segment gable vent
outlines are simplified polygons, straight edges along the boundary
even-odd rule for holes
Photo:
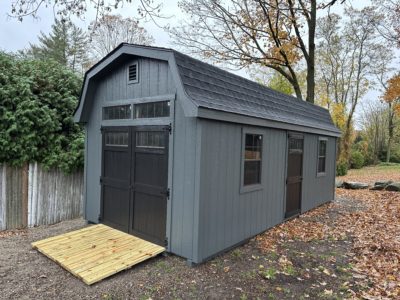
[[[128,69],[128,81],[131,82],[137,82],[138,80],[138,67],[137,63],[130,65]]]

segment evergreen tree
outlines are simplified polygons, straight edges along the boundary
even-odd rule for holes
[[[52,26],[51,32],[47,35],[42,32],[38,38],[40,43],[36,44],[30,44],[30,48],[22,52],[23,56],[34,59],[41,60],[46,60],[51,59],[62,65],[66,66],[75,72],[83,72],[88,64],[89,60],[87,54],[88,37],[83,31],[83,30],[72,23],[55,20],[55,22]]]

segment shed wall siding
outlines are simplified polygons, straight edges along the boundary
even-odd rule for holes
[[[104,104],[109,104],[116,101],[120,104],[136,98],[149,97],[167,95],[175,93],[175,86],[173,82],[167,62],[163,61],[139,58],[139,83],[128,84],[127,79],[127,66],[137,59],[133,59],[115,68],[107,73],[107,75],[94,81],[93,104],[91,107],[89,121],[86,125],[87,133],[86,137],[87,141],[86,156],[86,177],[85,218],[91,222],[97,223],[100,212],[100,200],[101,188],[100,184],[101,168],[101,155],[102,145],[101,140],[102,108]],[[127,122],[112,121],[112,125],[120,126],[124,124],[128,126]]]
[[[193,247],[195,208],[195,186],[196,174],[199,167],[196,163],[196,159],[197,151],[196,147],[197,143],[197,128],[198,120],[195,118],[189,118],[184,116],[181,100],[178,96],[176,102],[175,109],[174,132],[174,147],[173,184],[171,203],[170,243],[170,251],[176,254],[188,258],[190,261],[193,257]]]
[[[201,119],[201,159],[199,223],[198,256],[195,262],[199,262],[212,255],[238,243],[283,221],[284,212],[286,145],[286,131],[255,127],[255,129],[263,134],[262,171],[262,189],[245,193],[240,193],[240,175],[242,155],[242,126],[237,124],[218,122]]]
[[[335,188],[334,184],[336,167],[335,163],[336,157],[336,138],[329,137],[327,141],[326,168],[326,175],[318,177],[317,175],[318,147],[318,141],[321,136],[309,134],[305,134],[304,139],[303,177],[302,204],[302,212],[305,212],[322,204],[333,200]]]

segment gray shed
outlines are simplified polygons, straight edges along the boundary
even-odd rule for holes
[[[170,49],[125,44],[121,44],[86,73],[80,102],[75,114],[75,121],[84,124],[86,136],[85,151],[85,218],[90,222],[100,222],[159,244],[166,245],[167,251],[186,258],[189,263],[199,263],[258,234],[283,221],[334,199],[335,163],[337,138],[340,134],[326,109],[298,100]]]

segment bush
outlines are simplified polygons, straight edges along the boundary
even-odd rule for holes
[[[364,157],[361,152],[357,151],[352,151],[350,160],[350,164],[351,168],[358,169],[362,168],[364,164]]]
[[[348,166],[346,162],[342,161],[338,161],[340,162],[337,162],[336,169],[336,176],[342,176],[346,175],[348,170]]]
[[[20,166],[27,162],[39,162],[47,168],[57,167],[68,173],[81,168],[83,164],[83,153],[84,145],[83,131],[81,127],[73,122],[73,114],[78,101],[81,83],[81,79],[65,67],[53,61],[39,61],[20,59],[0,52],[0,163],[6,162],[14,166]]]

